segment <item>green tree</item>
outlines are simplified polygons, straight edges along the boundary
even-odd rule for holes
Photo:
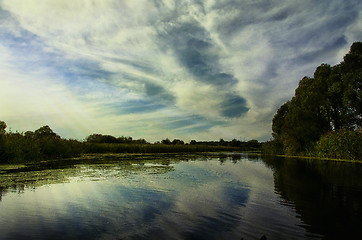
[[[184,141],[183,141],[179,139],[174,139],[172,142],[173,145],[184,145]]]
[[[277,138],[280,134],[281,135],[285,120],[285,118],[289,110],[290,101],[288,101],[279,108],[272,121],[272,123],[273,137]]]
[[[6,130],[5,130],[7,126],[5,122],[4,121],[0,121],[0,162],[3,162],[6,155],[5,137]]]
[[[349,53],[344,57],[344,61],[340,65],[341,72],[344,85],[343,100],[343,104],[346,106],[349,124],[346,126],[350,129],[362,129],[362,94],[361,90],[362,86],[362,42],[357,42],[352,45]]]
[[[34,137],[38,139],[60,139],[60,136],[53,132],[53,130],[47,125],[42,127],[41,127],[34,132]]]
[[[316,141],[323,135],[330,131],[336,131],[340,129],[345,129],[356,130],[361,129],[362,125],[361,106],[362,106],[361,95],[362,55],[362,43],[353,43],[350,51],[344,58],[344,62],[332,67],[327,64],[323,64],[318,67],[314,73],[314,78],[304,77],[299,83],[298,87],[295,91],[295,96],[289,101],[281,106],[273,118],[273,125],[272,127],[274,140],[280,142],[283,146],[283,152],[292,155],[304,152],[313,146]]]
[[[312,142],[318,140],[321,134],[327,131],[324,119],[321,113],[321,106],[323,102],[323,85],[312,78],[304,77],[300,82],[298,87],[295,92],[295,96],[289,101],[281,106],[274,117],[272,127],[274,140],[275,139],[284,145],[283,152],[289,155],[293,155],[301,152],[308,148]]]
[[[164,138],[161,142],[162,144],[166,144],[167,145],[171,144],[171,142],[167,137],[165,140]]]
[[[5,130],[7,126],[5,122],[4,121],[0,121],[0,135],[5,135],[6,131],[7,130]]]

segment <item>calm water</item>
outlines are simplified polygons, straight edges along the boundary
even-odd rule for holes
[[[0,166],[0,239],[229,239],[259,239],[263,234],[269,239],[349,239],[353,236],[362,236],[362,164],[354,163],[271,158],[242,154],[222,155],[214,154],[209,156],[181,155],[146,155],[91,157],[74,161],[50,162],[41,166]]]

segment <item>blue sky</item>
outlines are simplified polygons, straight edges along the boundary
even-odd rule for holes
[[[6,122],[9,128],[20,131],[34,130],[46,124],[63,137],[83,139],[90,134],[97,133],[144,138],[151,142],[168,138],[180,138],[186,140],[250,139],[267,140],[271,137],[271,121],[278,107],[292,97],[300,79],[306,76],[312,76],[316,67],[322,63],[336,64],[342,61],[351,44],[362,39],[362,4],[357,0],[310,0],[300,1],[278,0],[231,0],[179,1],[137,0],[131,1],[109,0],[26,0],[0,0],[0,119]]]

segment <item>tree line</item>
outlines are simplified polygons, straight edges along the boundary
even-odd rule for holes
[[[361,113],[362,103],[361,83],[362,73],[362,42],[356,42],[352,44],[349,52],[344,57],[344,61],[334,66],[323,64],[316,68],[313,78],[309,77],[305,77],[300,81],[298,86],[292,99],[281,106],[276,113],[272,122],[272,132],[273,139],[263,145],[264,152],[275,154],[298,155],[305,155],[321,157],[334,158],[361,159],[362,153],[362,117]]]
[[[62,138],[51,129],[48,125],[41,127],[33,132],[29,131],[20,133],[18,132],[6,131],[7,124],[3,121],[0,121],[0,163],[7,163],[37,161],[51,159],[76,157],[86,153],[167,153],[190,152],[232,151],[257,151],[262,145],[256,140],[252,140],[247,142],[243,142],[239,140],[226,141],[222,139],[219,141],[200,141],[193,140],[189,143],[186,143],[182,140],[178,139],[170,140],[167,138],[151,144],[144,139],[134,139],[129,136],[115,137],[111,135],[95,134],[91,134],[83,141]]]
[[[155,145],[159,144],[170,145],[190,145],[197,146],[195,145],[215,146],[238,147],[248,149],[257,149],[261,147],[261,143],[256,140],[251,140],[246,142],[240,140],[234,139],[230,141],[225,141],[223,138],[218,141],[200,141],[192,140],[188,143],[186,143],[180,139],[175,139],[171,140],[167,138],[160,141],[154,142]],[[115,143],[122,144],[152,144],[143,139],[134,139],[130,136],[125,136],[115,137],[111,135],[95,134],[91,134],[86,138],[85,143],[107,143],[111,144]]]
[[[64,139],[55,133],[53,131],[48,125],[41,127],[33,132],[31,130],[24,133],[14,132],[11,131],[7,132],[6,129],[7,125],[4,121],[0,121],[0,163],[20,162],[49,159],[50,158],[64,158],[78,156],[83,152],[83,147],[81,146],[81,142],[71,139]]]

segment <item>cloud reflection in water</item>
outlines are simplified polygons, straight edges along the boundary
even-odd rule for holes
[[[287,234],[304,237],[304,228],[297,227],[298,221],[291,207],[278,205],[280,199],[273,191],[273,172],[258,161],[236,160],[230,157],[218,162],[216,157],[206,161],[151,161],[117,162],[105,164],[85,164],[71,167],[76,174],[68,175],[68,182],[41,186],[32,191],[25,189],[23,194],[6,193],[0,203],[0,230],[4,238],[20,238],[25,236],[38,239],[75,239],[79,238],[92,239],[238,239],[243,236],[251,239],[270,231],[273,227],[284,226],[288,229]],[[53,170],[67,174],[66,169]]]

